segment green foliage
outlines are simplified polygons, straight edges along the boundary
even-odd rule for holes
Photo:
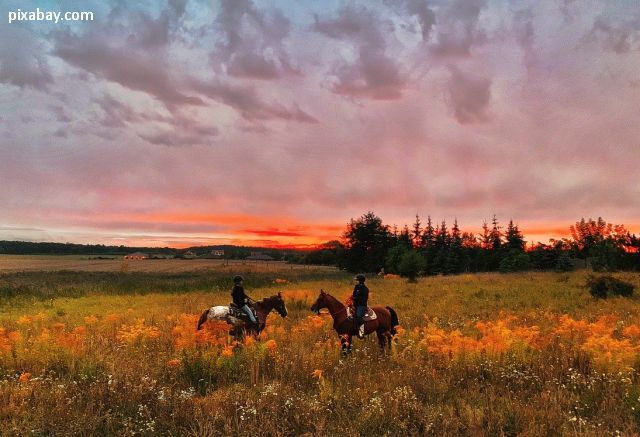
[[[506,273],[517,272],[527,270],[531,268],[531,262],[529,256],[527,254],[517,250],[511,250],[500,262],[499,271],[502,273]]]
[[[591,261],[593,270],[597,272],[609,272],[618,270],[619,263],[619,259],[621,255],[621,249],[615,245],[615,243],[610,239],[605,239],[593,245],[590,249],[590,253],[592,257],[592,261]]]
[[[586,285],[588,288],[591,295],[597,298],[606,298],[612,296],[616,296],[631,297],[634,291],[634,285],[628,282],[619,279],[609,275],[603,276],[590,276],[587,281]]]
[[[555,271],[560,272],[565,272],[572,271],[574,267],[569,256],[565,253],[563,253],[558,256],[554,269]]]
[[[415,281],[419,273],[425,270],[426,266],[426,262],[423,256],[421,256],[416,250],[411,250],[406,252],[402,255],[401,260],[398,267],[398,272],[403,276],[408,278],[411,283]]]
[[[393,242],[388,226],[382,224],[382,220],[372,212],[368,212],[356,220],[351,220],[343,237],[345,242],[345,250],[339,262],[339,266],[351,272],[377,272],[384,266],[387,253]]]
[[[404,255],[412,249],[403,243],[399,243],[392,247],[389,251],[386,258],[385,267],[385,272],[395,274],[400,274],[399,267],[400,269],[400,264]]]

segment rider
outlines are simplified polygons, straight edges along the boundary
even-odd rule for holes
[[[243,287],[243,280],[242,276],[237,275],[233,278],[234,286],[232,290],[231,295],[233,299],[233,303],[245,313],[249,318],[252,324],[256,327],[259,325],[251,309],[248,304],[248,300],[251,300],[246,294]]]
[[[358,337],[362,339],[364,336],[364,325],[363,318],[367,310],[367,303],[369,292],[369,290],[365,284],[365,276],[362,274],[357,274],[354,279],[356,283],[352,294],[353,304],[355,308],[355,322],[358,329]]]

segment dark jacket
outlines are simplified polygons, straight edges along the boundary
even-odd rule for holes
[[[243,287],[239,285],[234,285],[233,289],[232,290],[231,295],[233,299],[233,302],[236,306],[241,307],[245,305],[248,297],[245,292]]]
[[[364,284],[356,284],[353,291],[353,302],[354,306],[367,306],[369,290]]]

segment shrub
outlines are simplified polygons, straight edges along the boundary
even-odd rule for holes
[[[403,276],[408,278],[410,282],[414,282],[418,274],[426,269],[426,262],[423,256],[417,253],[414,249],[403,254],[400,263],[398,267],[399,273]]]
[[[554,268],[556,272],[565,272],[572,271],[573,269],[573,265],[568,255],[563,253],[558,258]]]
[[[634,285],[611,276],[607,275],[605,276],[590,276],[587,281],[587,286],[591,295],[597,298],[605,298],[616,295],[627,297],[632,296],[634,289]]]
[[[525,253],[516,250],[512,250],[500,261],[499,270],[502,273],[507,273],[514,272],[523,271],[527,270],[531,268],[531,262],[529,256]]]

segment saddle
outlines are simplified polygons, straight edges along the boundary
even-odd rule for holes
[[[232,302],[229,305],[229,315],[235,318],[242,320],[246,322],[249,322],[249,318],[247,314],[239,307]],[[256,310],[251,306],[249,306],[249,307],[257,321],[259,319],[258,318]]]
[[[375,312],[372,308],[368,307],[362,319],[364,323],[365,322],[375,320],[377,319],[377,316]],[[348,318],[353,319],[355,316],[355,308],[351,306],[347,306],[347,314]]]

